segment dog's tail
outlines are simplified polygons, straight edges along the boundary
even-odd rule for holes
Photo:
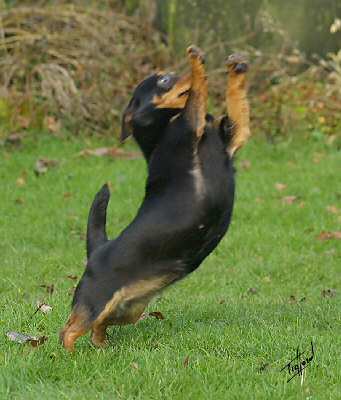
[[[86,243],[87,257],[88,259],[95,249],[104,244],[108,240],[106,232],[106,213],[108,204],[110,197],[110,193],[109,188],[106,183],[96,195],[89,212],[87,228],[87,239]]]

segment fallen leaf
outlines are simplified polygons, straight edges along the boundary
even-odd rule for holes
[[[9,332],[7,332],[6,335],[8,339],[14,342],[21,344],[29,343],[30,344],[34,347],[41,345],[47,341],[48,337],[46,336],[36,336],[28,335],[13,331]]]
[[[318,235],[317,239],[322,241],[334,239],[341,240],[341,231],[336,231],[332,232],[328,231],[323,231]]]
[[[41,311],[42,313],[47,314],[51,312],[52,311],[52,307],[49,305],[45,303],[42,303],[38,302],[37,305],[37,311]]]
[[[137,322],[139,322],[148,318],[149,317],[155,317],[157,319],[161,320],[165,319],[162,313],[158,311],[153,311],[155,312],[143,313],[142,313]]]
[[[134,362],[132,362],[131,365],[132,368],[136,370],[140,369],[139,368],[139,367],[138,363]]]
[[[73,280],[77,280],[78,278],[78,276],[77,275],[73,275],[69,274],[68,276],[67,274],[67,278]]]
[[[262,364],[261,364],[259,368],[259,372],[264,372],[270,364],[268,363],[264,363]]]
[[[54,284],[48,285],[44,284],[39,286],[42,288],[45,288],[47,293],[51,295],[53,294],[54,290]]]
[[[78,153],[79,156],[96,156],[98,157],[109,156],[114,158],[131,159],[141,158],[141,153],[137,152],[127,152],[122,149],[115,147],[101,147],[103,148],[89,149],[85,149]]]
[[[46,116],[44,119],[44,125],[49,131],[53,133],[57,133],[60,131],[61,127],[61,123],[52,116]]]
[[[324,157],[326,155],[323,153],[315,152],[313,155],[313,161],[315,164],[319,164]]]
[[[330,146],[333,145],[333,144],[337,138],[337,137],[336,133],[335,135],[329,135],[326,139],[326,144]]]
[[[165,319],[162,313],[158,311],[152,311],[154,312],[149,312],[149,316],[155,317],[155,318],[159,320],[163,320]]]
[[[326,209],[329,213],[335,214],[339,214],[341,212],[340,208],[339,210],[335,205],[329,205],[331,206],[327,206]]]
[[[16,184],[18,187],[22,187],[22,186],[26,185],[26,181],[23,177],[19,177],[18,179],[17,177]]]
[[[324,289],[323,291],[322,289],[321,295],[324,297],[335,297],[336,295],[336,289]]]
[[[284,191],[287,187],[287,185],[283,183],[277,183],[276,182],[275,187],[278,191]]]
[[[304,208],[305,206],[305,202],[301,201],[298,205],[299,208]]]
[[[293,304],[297,302],[296,297],[294,295],[290,295],[289,299],[289,303]]]
[[[70,198],[72,195],[72,193],[70,192],[65,192],[63,195],[64,198],[67,199],[65,198]]]
[[[219,304],[224,304],[227,302],[223,299],[222,298],[219,302]]]
[[[184,359],[183,365],[186,369],[189,365],[189,356],[185,356],[187,357]]]
[[[19,116],[17,119],[17,121],[20,127],[26,129],[30,126],[31,121],[30,118],[22,116]]]
[[[52,160],[43,158],[37,160],[34,169],[34,173],[35,171],[36,176],[39,176],[46,173],[50,167],[51,168],[56,166],[60,163],[56,160]]]
[[[297,199],[297,196],[292,195],[290,196],[286,196],[282,198],[282,203],[285,204],[290,205],[294,203]]]
[[[250,161],[245,159],[246,160],[242,160],[240,163],[240,167],[244,170],[247,170],[251,168],[251,163]]]
[[[71,296],[73,296],[76,288],[76,286],[72,286],[68,291],[68,295]]]
[[[16,200],[15,198],[15,203],[19,205],[25,204],[24,203],[24,202],[23,198],[17,198]]]
[[[5,140],[5,144],[16,146],[17,146],[21,145],[22,141],[23,135],[19,133],[13,133],[8,136],[7,136]]]
[[[40,311],[45,314],[46,314],[52,311],[52,307],[45,303],[43,303],[37,302],[37,308],[33,314],[32,313],[32,317],[39,311]]]

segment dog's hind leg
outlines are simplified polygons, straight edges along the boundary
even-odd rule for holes
[[[249,105],[247,97],[246,73],[248,69],[246,58],[239,54],[233,54],[227,58],[227,63],[228,78],[226,90],[226,103],[228,116],[232,124],[232,137],[228,144],[227,151],[231,157],[246,143],[250,136],[249,117]]]
[[[204,132],[206,121],[208,89],[207,79],[204,66],[204,56],[201,50],[194,46],[190,46],[187,50],[187,52],[191,68],[191,87],[188,99],[187,100],[183,114],[186,119],[195,133],[196,138],[200,139]]]

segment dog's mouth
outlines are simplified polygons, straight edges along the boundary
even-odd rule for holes
[[[160,95],[155,95],[152,100],[154,107],[160,109],[183,109],[187,100],[191,85],[191,74],[186,74],[178,79],[171,89],[164,93]]]

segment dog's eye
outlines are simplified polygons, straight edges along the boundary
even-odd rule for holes
[[[172,80],[172,76],[170,75],[164,75],[158,79],[157,84],[160,88],[165,89],[169,89],[171,85]]]

